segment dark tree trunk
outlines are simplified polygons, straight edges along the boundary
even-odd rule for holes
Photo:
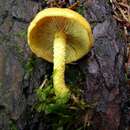
[[[87,1],[80,0],[82,4],[80,8],[81,13],[83,13],[85,17],[90,23],[92,27],[95,41],[94,42],[94,46],[90,53],[86,56],[80,60],[76,62],[76,65],[67,65],[71,68],[76,69],[84,74],[82,88],[84,92],[84,97],[87,102],[93,102],[96,104],[92,111],[91,118],[92,125],[95,126],[92,130],[124,130],[128,129],[130,120],[129,115],[130,115],[129,104],[130,104],[129,97],[129,92],[128,85],[126,85],[125,72],[124,66],[126,57],[126,47],[121,26],[116,21],[112,16],[112,11],[111,6],[108,0],[85,0]],[[10,130],[12,128],[17,126],[21,130],[35,130],[35,129],[39,130],[44,129],[46,124],[39,120],[39,113],[32,113],[32,107],[36,101],[34,90],[39,86],[44,79],[46,75],[51,75],[52,71],[52,64],[47,62],[32,55],[30,50],[27,45],[26,34],[27,27],[32,18],[34,17],[37,12],[46,6],[44,1],[32,0],[1,0],[0,3],[0,130]],[[67,71],[66,74],[69,78],[69,74]]]

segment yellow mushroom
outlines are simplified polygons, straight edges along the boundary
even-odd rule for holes
[[[70,97],[70,93],[71,93],[69,89],[66,85],[64,79],[65,63],[69,63],[77,60],[84,56],[85,54],[89,52],[93,45],[93,38],[91,28],[89,24],[86,20],[86,19],[76,12],[70,9],[64,8],[48,8],[41,11],[40,11],[32,21],[29,26],[28,31],[28,43],[31,49],[37,56],[54,63],[53,72],[54,73],[53,78],[53,84],[57,102],[62,103],[66,103]]]

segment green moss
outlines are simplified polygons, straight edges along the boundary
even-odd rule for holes
[[[93,107],[93,104],[88,103],[84,101],[82,93],[82,87],[84,79],[84,75],[83,74],[77,65],[67,65],[66,68],[66,82],[67,84],[70,88],[72,93],[71,96],[70,100],[65,104],[60,104],[56,102],[56,97],[54,93],[52,75],[50,79],[46,78],[45,79],[40,87],[39,87],[35,90],[37,99],[37,101],[33,108],[37,111],[41,113],[41,114],[44,113],[42,117],[43,118],[45,118],[45,121],[49,121],[49,126],[51,126],[51,128],[49,129],[56,130],[70,130],[68,129],[75,130],[80,130],[89,129],[87,128],[91,127],[86,124],[83,123],[85,122],[79,119],[82,119],[84,115],[85,117],[84,113],[86,113],[90,108],[90,111]],[[56,71],[55,70],[53,75],[54,75]],[[47,122],[44,123],[47,124]]]
[[[36,61],[35,60],[32,56],[31,58],[29,58],[27,62],[24,66],[26,72],[31,73],[32,72]]]
[[[117,37],[120,38],[124,37],[124,32],[122,31],[118,31],[117,33]]]
[[[18,130],[18,129],[16,125],[15,121],[11,120],[10,123],[10,130]]]
[[[34,69],[34,68],[36,61],[34,57],[33,56],[29,58],[27,62],[23,64],[23,66],[25,74],[25,79],[27,79],[33,71]]]
[[[92,24],[94,28],[97,24],[97,23],[95,20]]]
[[[22,48],[16,43],[14,47],[14,48],[18,54],[23,55],[23,53],[24,53]]]
[[[77,12],[83,16],[84,16],[84,12],[85,8],[83,5],[80,5],[76,10]]]
[[[52,105],[56,103],[55,98],[55,96],[52,83],[52,78],[51,80],[45,79],[43,82],[43,84],[35,90],[37,98],[37,101],[35,105],[34,104],[34,108],[39,112],[43,112],[44,111],[45,113],[49,113],[53,111],[53,110],[50,109],[55,109],[56,106],[57,105],[53,106],[55,105]]]
[[[15,35],[21,38],[26,39],[27,39],[27,31],[23,30],[20,31],[15,34]]]
[[[83,109],[83,108],[88,107],[83,100],[81,94],[82,94],[81,91],[82,91],[81,88],[82,83],[84,79],[84,77],[82,73],[80,71],[76,65],[75,67],[70,65],[68,66],[67,64],[66,69],[66,74],[65,74],[67,78],[65,79],[66,81],[67,86],[68,86],[72,93],[73,97],[74,98],[70,99],[72,103],[73,102],[76,106],[74,107],[79,107]],[[44,85],[43,87],[42,85],[36,89],[37,101],[37,105],[36,105],[39,112],[42,111],[48,111],[46,108],[51,109],[54,109],[51,111],[49,109],[49,113],[50,112],[54,112],[52,111],[56,109],[54,107],[58,108],[56,107],[58,106],[60,109],[59,103],[56,101],[58,100],[55,95],[54,92],[53,88],[53,84],[52,79],[53,79],[52,75],[50,80],[46,79],[44,80],[47,81]],[[53,74],[53,77],[56,72],[56,69]],[[62,108],[63,108],[63,104],[60,104]],[[52,105],[48,107],[49,104],[50,104]],[[55,103],[56,105],[54,105]],[[70,103],[69,105],[71,105]],[[53,108],[52,107],[53,105]]]

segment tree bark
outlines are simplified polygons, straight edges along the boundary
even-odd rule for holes
[[[73,65],[68,65],[75,69],[79,69],[84,75],[84,80],[82,85],[84,93],[84,97],[87,102],[93,102],[96,104],[91,115],[91,121],[94,126],[93,130],[124,130],[128,129],[129,125],[130,118],[129,103],[130,105],[129,96],[130,98],[129,91],[127,83],[126,85],[125,73],[126,47],[121,26],[116,21],[112,16],[112,11],[111,6],[109,1],[105,0],[85,0],[87,1],[80,0],[81,4],[80,11],[90,23],[92,27],[93,31],[94,39],[94,47],[88,55],[84,57],[80,60],[76,62],[76,67]],[[44,79],[46,75],[52,75],[52,64],[45,61],[31,54],[31,52],[27,44],[26,36],[26,32],[28,25],[31,20],[39,10],[41,10],[47,6],[44,1],[32,0],[12,0],[14,1],[6,0],[1,0],[0,3],[0,130],[10,130],[10,127],[15,124],[20,130],[33,130],[35,129],[40,130],[46,128],[41,119],[39,122],[39,117],[38,113],[33,113],[32,108],[36,101],[36,97],[34,91],[41,83]],[[67,71],[66,74],[69,78],[69,74]]]

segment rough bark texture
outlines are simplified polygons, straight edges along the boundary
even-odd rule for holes
[[[0,3],[0,130],[10,130],[13,124],[15,123],[19,130],[42,130],[46,128],[44,123],[39,118],[39,114],[31,112],[33,104],[35,104],[35,96],[34,89],[39,86],[46,75],[51,75],[52,71],[52,64],[49,63],[32,55],[30,50],[27,45],[26,34],[27,27],[32,18],[34,17],[37,12],[46,6],[44,1],[24,0],[1,0]],[[84,2],[80,0],[83,5],[83,14],[88,20],[92,26],[95,40],[94,47],[88,55],[83,58],[75,65],[71,65],[74,69],[78,69],[83,72],[84,76],[84,81],[83,85],[84,93],[85,100],[91,102],[96,102],[96,106],[93,111],[92,117],[92,121],[95,127],[94,130],[125,130],[128,128],[130,120],[129,118],[130,112],[128,89],[126,85],[124,69],[125,55],[126,46],[123,37],[120,27],[117,23],[112,17],[112,12],[110,4],[108,0],[88,0]]]

